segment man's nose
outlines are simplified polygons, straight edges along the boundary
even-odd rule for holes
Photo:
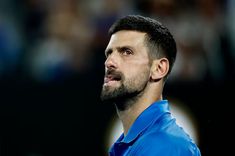
[[[117,67],[117,60],[116,59],[118,58],[116,58],[114,53],[110,54],[107,58],[105,62],[105,67],[110,69],[111,68],[116,69]]]

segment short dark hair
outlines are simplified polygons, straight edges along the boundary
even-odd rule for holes
[[[167,27],[163,26],[163,24],[156,20],[148,17],[146,17],[139,15],[129,15],[119,19],[111,26],[109,30],[109,34],[110,36],[115,33],[122,30],[132,30],[146,33],[146,42],[150,52],[149,54],[151,59],[152,58],[160,58],[165,57],[168,59],[169,63],[169,71],[165,78],[168,76],[171,71],[172,68],[175,61],[177,51],[176,44],[175,40],[170,32]]]

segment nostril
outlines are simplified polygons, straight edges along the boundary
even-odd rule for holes
[[[116,69],[116,67],[112,64],[108,64],[106,67],[109,69]]]

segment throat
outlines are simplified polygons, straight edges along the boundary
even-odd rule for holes
[[[124,132],[124,135],[126,135],[128,131],[138,116],[142,111],[142,109],[139,100],[141,96],[139,93],[137,96],[133,96],[130,98],[120,99],[115,102],[115,104],[118,116],[122,123]]]
[[[134,106],[136,102],[137,103],[142,94],[143,93],[139,93],[135,92],[136,93],[129,94],[125,96],[119,98],[115,101],[115,105],[118,112],[120,111],[121,112],[129,109]]]

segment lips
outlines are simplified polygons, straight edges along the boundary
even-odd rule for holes
[[[116,81],[120,81],[121,79],[121,74],[120,74],[116,72],[117,73],[107,74],[105,75],[104,79],[104,83],[107,83]]]
[[[111,81],[120,81],[120,78],[112,76],[113,75],[109,75],[104,78],[104,83],[107,83]]]

